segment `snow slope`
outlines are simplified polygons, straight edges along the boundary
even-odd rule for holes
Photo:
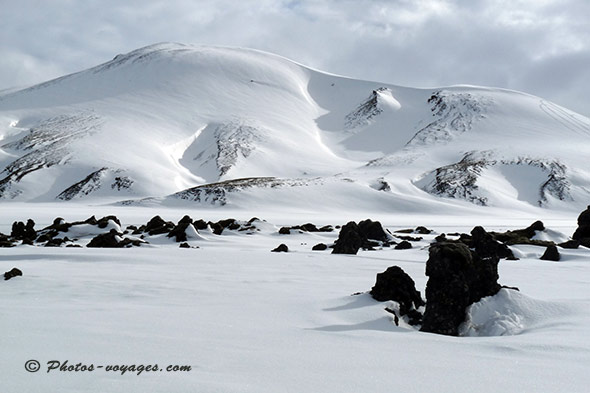
[[[562,250],[562,262],[539,261],[544,247],[513,246],[522,260],[499,262],[500,283],[520,287],[520,292],[506,290],[471,307],[468,335],[477,337],[451,337],[422,333],[395,323],[385,308],[393,306],[392,302],[375,302],[367,293],[375,282],[376,275],[392,265],[399,265],[414,278],[418,289],[424,293],[428,241],[441,232],[469,231],[474,223],[450,224],[447,217],[376,217],[391,231],[423,224],[436,231],[407,250],[361,251],[357,256],[335,255],[310,250],[313,243],[334,241],[338,233],[277,234],[278,226],[299,223],[292,221],[269,222],[255,235],[229,233],[218,236],[206,232],[189,243],[200,248],[182,249],[164,236],[160,244],[120,250],[28,247],[2,249],[1,267],[6,271],[17,265],[25,275],[0,283],[0,295],[5,300],[0,326],[2,391],[8,393],[57,391],[64,392],[360,392],[428,392],[586,392],[589,382],[590,343],[587,339],[590,302],[587,249]],[[158,365],[163,371],[122,374],[97,368],[92,372],[47,372],[47,361],[88,365]],[[523,220],[477,219],[487,230],[505,230],[527,226],[531,221]],[[123,225],[140,224],[154,209],[117,209]],[[546,221],[549,237],[572,233],[575,222]],[[27,214],[27,203],[18,209],[0,211],[0,230],[5,233],[13,216]],[[31,215],[40,226],[50,224],[55,212],[46,208]],[[61,208],[56,209],[69,221],[84,217],[90,210]],[[40,361],[41,370],[36,373],[25,372],[24,363],[33,359]],[[292,252],[280,254],[268,252],[283,241]],[[166,372],[167,365],[190,365],[191,371]],[[182,213],[169,211],[162,217],[176,221]],[[336,216],[329,221],[314,221],[318,224],[342,224]]]
[[[273,205],[279,207],[302,197],[310,202],[296,202],[317,211],[334,206],[351,208],[357,201],[384,209],[411,204],[416,211],[437,210],[441,205],[460,210],[469,202],[517,210],[539,206],[579,212],[590,198],[590,174],[585,163],[590,150],[590,120],[540,98],[513,91],[469,86],[460,86],[432,89],[416,89],[341,77],[313,70],[278,56],[254,50],[164,43],[142,48],[91,69],[0,96],[0,195],[4,200],[116,202],[132,200],[140,204],[174,204],[188,202],[244,208]]]

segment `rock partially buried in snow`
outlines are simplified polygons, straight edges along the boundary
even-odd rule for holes
[[[323,251],[327,249],[329,247],[325,244],[323,243],[319,243],[315,245],[312,248],[313,251]]]
[[[389,236],[384,230],[380,222],[367,219],[356,224],[354,221],[349,222],[341,228],[339,235],[332,252],[334,254],[356,254],[360,248],[371,249],[381,243],[389,241]]]
[[[579,241],[581,245],[586,247],[590,247],[590,205],[588,208],[580,214],[577,220],[578,226],[572,237],[575,240]]]
[[[11,237],[18,240],[22,240],[24,244],[33,244],[33,242],[37,236],[37,234],[34,228],[35,224],[34,220],[28,219],[26,224],[22,222],[14,222],[12,226]]]
[[[21,270],[15,267],[9,271],[4,273],[4,280],[8,280],[14,277],[21,276],[23,275]]]
[[[136,240],[121,237],[121,234],[116,231],[115,229],[111,229],[108,233],[105,233],[98,235],[91,240],[87,247],[92,248],[120,248],[132,246],[138,246],[143,242]]]
[[[403,250],[410,249],[412,248],[412,244],[409,242],[405,240],[404,240],[398,244],[394,247],[394,249],[399,250]]]
[[[377,274],[376,282],[371,291],[371,295],[375,300],[382,301],[387,301],[389,300],[397,302],[399,305],[400,316],[408,315],[410,325],[416,325],[421,323],[422,315],[417,309],[425,304],[421,297],[420,292],[416,290],[414,280],[398,266],[393,266],[381,273]]]
[[[547,247],[544,253],[540,258],[541,260],[558,261],[560,260],[560,255],[558,250],[556,246],[552,245]]]
[[[467,246],[461,243],[442,243],[433,243],[429,250],[429,258],[426,264],[426,274],[429,278],[426,288],[426,298],[427,304],[421,331],[456,336],[460,325],[465,319],[465,313],[466,307],[486,296],[495,295],[501,288],[497,281],[498,277],[497,266],[499,261],[497,257],[481,258],[475,251],[471,251]]]
[[[272,252],[288,252],[289,250],[287,246],[288,245],[282,244],[281,244],[274,249],[270,251]]]

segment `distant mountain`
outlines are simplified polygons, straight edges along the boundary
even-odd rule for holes
[[[578,210],[590,202],[590,119],[542,99],[516,91],[470,86],[418,89],[352,79],[319,72],[278,56],[254,50],[164,43],[139,49],[90,69],[21,90],[0,93],[0,194],[3,200],[122,202],[129,204],[160,203],[193,203],[247,207],[271,204],[299,204],[312,207],[366,205],[418,210],[443,204],[460,205],[468,203],[514,208],[533,206]]]

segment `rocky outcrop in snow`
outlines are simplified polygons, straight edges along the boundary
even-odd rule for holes
[[[564,164],[557,160],[526,157],[506,158],[498,158],[494,152],[488,151],[474,151],[465,154],[459,162],[438,168],[415,183],[420,188],[434,195],[465,200],[480,205],[487,205],[495,190],[483,190],[481,186],[481,179],[488,175],[488,170],[496,171],[500,173],[510,171],[511,167],[516,169],[523,167],[535,170],[542,180],[540,184],[536,185],[537,189],[526,193],[535,194],[534,200],[527,201],[544,207],[548,202],[550,197],[562,201],[573,201],[570,191],[571,185],[567,177],[567,168]],[[523,186],[519,184],[524,179],[514,179],[517,188]]]

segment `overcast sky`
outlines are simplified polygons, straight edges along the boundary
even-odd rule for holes
[[[153,43],[167,41],[204,44],[249,47],[273,52],[318,69],[357,78],[417,87],[436,87],[454,84],[472,84],[510,88],[538,95],[590,117],[590,1],[586,0],[241,0],[18,0],[0,0],[0,89],[36,83],[93,66],[111,59],[116,55]]]

